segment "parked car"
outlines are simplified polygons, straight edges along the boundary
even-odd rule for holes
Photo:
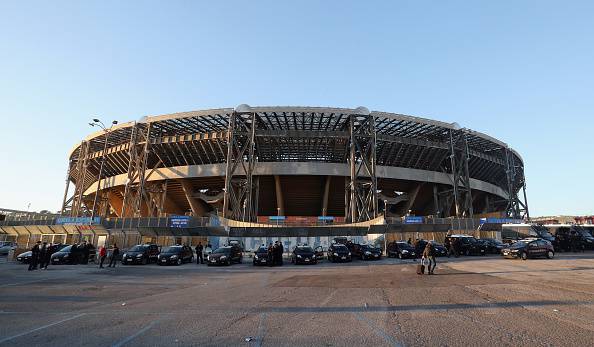
[[[505,248],[505,244],[504,244],[500,241],[496,239],[490,238],[482,238],[477,240],[477,241],[485,247],[485,252],[489,254],[500,254],[502,249]]]
[[[447,250],[444,245],[432,240],[433,241],[429,241],[433,244],[435,255],[436,257],[447,256]]]
[[[347,247],[345,245],[341,244],[333,244],[328,248],[327,253],[327,257],[329,261],[334,262],[348,262],[352,261],[351,253]]]
[[[348,241],[345,245],[346,245],[350,252],[351,252],[352,258],[360,258],[362,254],[361,244],[353,243],[352,241]]]
[[[361,252],[360,259],[363,260],[377,260],[381,259],[382,253],[381,249],[377,247],[374,247],[370,245],[361,245]]]
[[[54,265],[65,264],[78,264],[82,262],[84,258],[84,253],[82,248],[76,245],[69,245],[59,250],[52,255],[50,259],[50,263]]]
[[[242,248],[236,244],[232,244],[231,246],[227,246],[221,247],[212,252],[207,259],[207,263],[209,266],[214,265],[230,265],[233,263],[242,263]]]
[[[317,264],[317,259],[314,250],[309,246],[305,245],[301,245],[295,247],[292,253],[291,258],[291,262],[295,264]]]
[[[523,261],[529,258],[542,257],[546,257],[551,260],[554,257],[555,251],[552,243],[543,239],[531,238],[518,241],[511,245],[503,249],[501,255],[507,258],[521,258]]]
[[[457,252],[461,255],[486,255],[486,247],[477,241],[477,239],[472,236],[468,235],[459,235],[455,234],[446,236],[446,242],[454,243]]]
[[[570,225],[572,226],[555,226],[550,228],[555,231],[556,249],[560,251],[566,251],[568,252],[572,250],[580,251],[588,249],[594,249],[594,238],[587,230],[580,226]]]
[[[143,244],[141,245],[136,245],[130,248],[130,249],[123,253],[121,262],[125,265],[130,264],[141,264],[145,265],[151,262],[157,262],[160,251],[158,246],[154,244]]]
[[[158,259],[157,263],[160,265],[168,265],[172,264],[176,265],[180,265],[186,262],[193,262],[193,253],[192,249],[188,246],[183,245],[176,245],[174,246],[164,247],[161,251],[157,258]]]
[[[315,248],[314,251],[317,261],[325,259],[324,258],[325,254],[324,250],[322,246],[319,246]]]
[[[417,254],[415,248],[411,245],[404,241],[394,241],[387,244],[387,248],[386,257],[397,257],[400,259],[405,259],[416,258]]]
[[[254,266],[259,265],[267,265],[268,263],[268,251],[266,247],[265,246],[261,246],[254,252],[253,263]]]
[[[8,255],[8,253],[12,250],[16,250],[18,247],[17,243],[8,241],[4,241],[0,242],[0,255]]]

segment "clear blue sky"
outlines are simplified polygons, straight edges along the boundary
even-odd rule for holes
[[[253,105],[293,105],[355,107],[362,105],[371,109],[421,116],[451,122],[487,133],[510,144],[524,157],[531,215],[594,214],[594,26],[592,1],[486,1],[478,2],[460,1],[241,1],[4,1],[0,2],[0,157],[0,206],[24,210],[30,202],[32,210],[59,210],[64,187],[68,151],[89,132],[88,119],[98,116],[105,121],[131,121],[143,116],[208,108],[233,107],[243,102]]]

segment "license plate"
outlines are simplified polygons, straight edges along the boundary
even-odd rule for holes
[[[166,259],[162,259],[161,262],[165,263],[166,261]]]
[[[305,259],[306,263],[307,262],[311,261],[309,259]]]
[[[344,256],[340,258],[343,260],[345,260],[347,258]]]
[[[129,262],[133,261],[133,259],[127,259],[128,263]]]
[[[264,259],[260,261],[263,263],[266,263],[267,261],[268,260]]]
[[[211,263],[216,263],[216,260],[211,260]]]
[[[380,255],[374,255],[374,257],[378,257]]]

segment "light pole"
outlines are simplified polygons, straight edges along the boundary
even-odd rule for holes
[[[103,149],[102,154],[102,158],[98,175],[97,184],[97,188],[95,192],[95,195],[91,214],[91,218],[89,224],[92,224],[95,216],[97,202],[101,185],[101,178],[104,165],[109,135],[110,131],[111,131],[112,127],[118,123],[116,120],[113,120],[110,127],[106,129],[106,127],[102,121],[98,119],[93,119],[93,122],[88,124],[93,127],[98,126],[103,130],[105,134],[105,140]]]

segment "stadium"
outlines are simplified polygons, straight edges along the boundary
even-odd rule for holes
[[[364,107],[353,109],[317,107],[252,107],[244,104],[238,107],[186,112],[145,117],[138,121],[105,126],[76,145],[70,152],[67,178],[61,214],[73,217],[87,216],[108,218],[186,216],[216,216],[235,221],[268,223],[272,221],[307,220],[313,218],[341,223],[360,223],[382,217],[420,216],[472,218],[491,217],[528,218],[523,160],[520,155],[503,142],[485,134],[461,127],[457,124],[379,111],[370,111]]]

